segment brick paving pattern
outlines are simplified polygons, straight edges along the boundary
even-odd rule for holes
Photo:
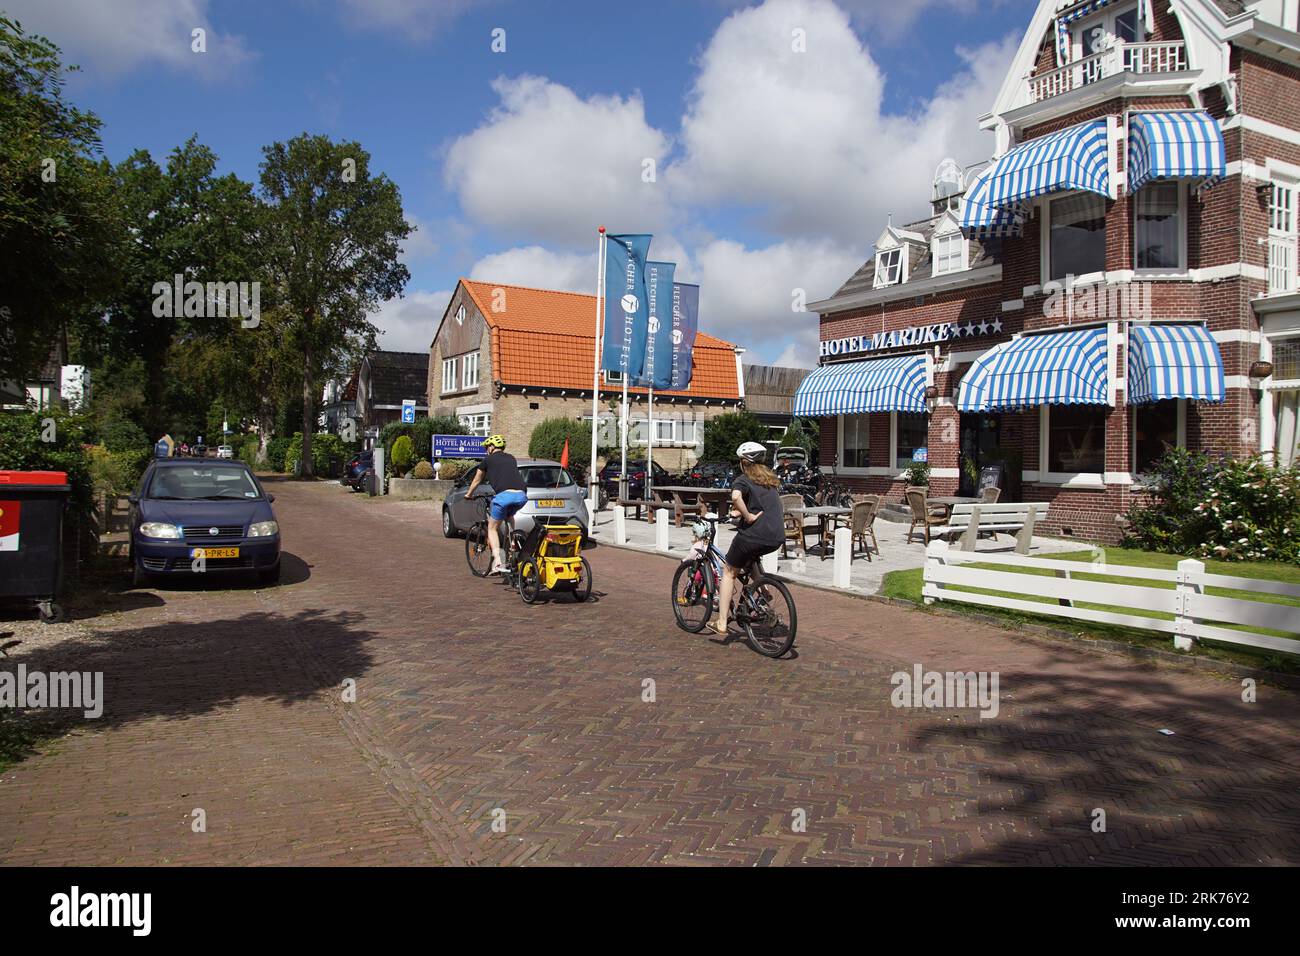
[[[460,541],[444,541],[431,518],[401,503],[350,496],[335,484],[276,486],[288,563],[282,588],[132,592],[127,609],[87,621],[82,637],[41,649],[14,648],[4,666],[105,671],[106,712],[0,776],[0,862],[7,864],[902,864],[1294,864],[1300,861],[1300,701],[1290,693],[1263,685],[1258,703],[1244,704],[1236,681],[813,590],[795,589],[801,619],[797,658],[769,662],[737,641],[724,644],[677,630],[666,598],[674,561],[607,547],[591,550],[597,600],[577,607],[564,598],[529,607],[498,583],[469,577]],[[1002,701],[997,718],[982,720],[971,711],[894,709],[889,675],[919,662],[927,670],[998,671]],[[1106,810],[1107,832],[1091,832],[1094,807]],[[206,811],[207,833],[191,831],[194,808]],[[356,680],[357,702],[344,702],[341,684]],[[504,811],[505,833],[493,829],[494,811]],[[654,702],[642,700],[646,680],[654,681]]]

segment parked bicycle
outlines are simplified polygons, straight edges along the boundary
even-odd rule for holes
[[[796,640],[797,614],[793,598],[784,582],[763,572],[761,564],[756,561],[741,572],[732,618],[743,630],[751,647],[764,656],[778,658],[788,653]],[[684,560],[675,573],[672,584],[672,604],[678,625],[690,633],[702,632],[717,608],[719,584],[723,572],[724,556],[715,545],[717,514],[708,514],[697,520],[696,533],[704,542],[703,553]]]

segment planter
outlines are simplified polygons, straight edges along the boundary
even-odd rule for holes
[[[389,478],[388,483],[388,492],[392,497],[407,499],[444,499],[455,483],[449,480]]]

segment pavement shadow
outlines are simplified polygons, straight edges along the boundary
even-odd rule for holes
[[[911,739],[913,750],[949,767],[954,751],[979,769],[979,797],[970,810],[994,841],[947,858],[948,863],[966,865],[1300,865],[1300,764],[1293,738],[1282,729],[1300,710],[1284,691],[1266,712],[1254,711],[1264,704],[1242,704],[1240,685],[1231,682],[1194,692],[1162,670],[1127,660],[1101,664],[1096,657],[1062,649],[1052,656],[1075,669],[1073,673],[1000,674],[1001,708],[998,717],[980,720],[965,712],[955,719],[928,721]],[[1098,809],[1105,811],[1106,832],[1093,832]],[[1034,819],[1033,827],[1008,822]]]
[[[168,573],[156,576],[144,588],[133,593],[146,593],[151,590],[185,592],[212,590],[257,590],[276,586],[258,581],[253,572],[241,570],[227,571],[222,570],[205,573]],[[282,551],[280,587],[302,583],[310,579],[312,565],[292,552]]]
[[[97,718],[85,718],[81,709],[18,710],[45,730],[98,732],[108,728],[156,718],[183,720],[251,700],[276,701],[287,707],[325,692],[341,694],[344,679],[361,679],[374,663],[366,644],[377,635],[360,626],[363,614],[309,610],[294,614],[250,613],[199,622],[162,622],[140,628],[111,631],[108,641],[103,633],[58,643],[17,658],[0,659],[0,667],[13,673],[21,662],[29,675],[35,672],[97,672],[103,675],[103,714]]]

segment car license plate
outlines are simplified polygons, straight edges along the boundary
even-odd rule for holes
[[[195,548],[191,549],[190,556],[194,558],[202,557],[206,559],[221,558],[239,558],[239,547],[228,547],[226,548]]]
[[[538,507],[555,508],[563,507],[564,503],[563,499],[538,499]]]

